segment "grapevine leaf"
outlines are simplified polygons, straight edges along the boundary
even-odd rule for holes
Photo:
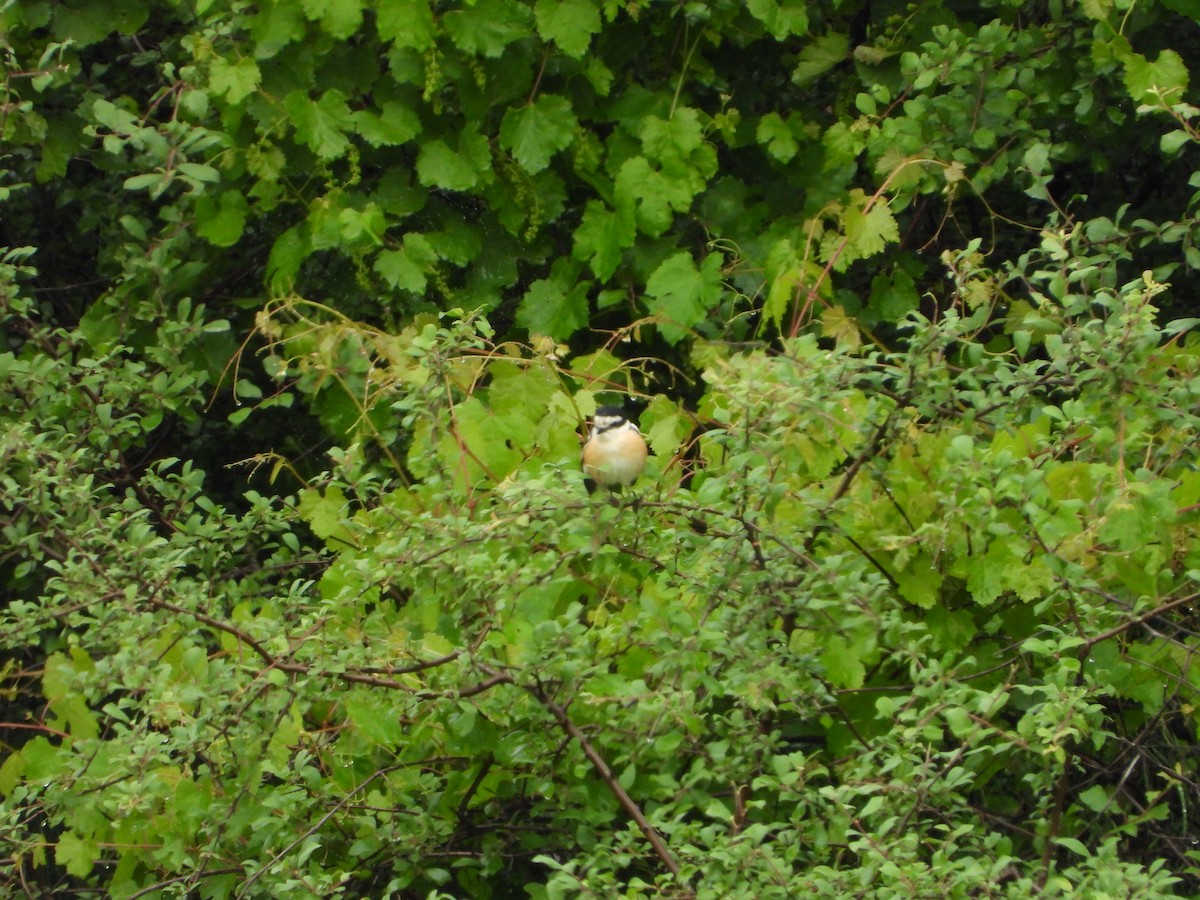
[[[674,344],[687,335],[692,327],[704,320],[708,312],[718,304],[722,294],[722,275],[723,257],[718,252],[707,255],[698,268],[689,252],[679,252],[666,259],[650,277],[646,287],[647,305],[652,314],[660,317],[659,331],[667,341]]]
[[[587,50],[593,35],[599,31],[601,26],[598,6],[591,0],[537,0],[534,10],[538,31],[544,40],[553,41],[568,57],[581,58]]]
[[[501,146],[511,151],[514,158],[527,172],[534,174],[544,169],[553,155],[569,146],[574,139],[578,124],[569,102],[564,98],[553,95],[542,95],[534,102],[522,107],[509,110],[502,121],[499,134]]]

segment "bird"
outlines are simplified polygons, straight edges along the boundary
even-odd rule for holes
[[[634,482],[642,472],[646,464],[648,452],[647,445],[636,424],[631,421],[619,406],[602,406],[597,409],[593,418],[591,431],[582,451],[582,468],[588,479],[611,490],[617,490]]]

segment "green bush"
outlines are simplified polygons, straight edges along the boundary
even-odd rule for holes
[[[1187,75],[1197,23],[1186,3],[918,5],[477,0],[214,3],[24,3],[2,9],[3,135],[0,391],[0,633],[6,702],[0,782],[7,891],[34,896],[96,890],[117,897],[430,897],[1165,896],[1196,891],[1196,579],[1198,345],[1186,312],[1194,301],[1197,124]],[[587,495],[578,466],[578,429],[597,404],[632,395],[653,454],[642,481],[620,496]]]

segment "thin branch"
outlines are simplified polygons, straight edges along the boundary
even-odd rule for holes
[[[1181,606],[1196,602],[1200,597],[1200,593],[1194,593],[1171,601],[1153,609],[1136,618],[1109,629],[1089,639],[1081,646],[1080,657],[1085,657],[1092,647],[1119,635],[1139,625],[1144,624],[1151,619]]]
[[[659,858],[670,873],[685,883],[681,870],[662,837],[650,823],[638,805],[621,785],[604,759],[582,731],[571,719],[564,708],[555,702],[537,685],[532,686],[524,685],[524,689],[535,697],[552,715],[565,732],[578,744],[589,761],[629,816],[639,827]],[[493,678],[502,677],[502,673],[491,671],[484,667]]]
[[[408,764],[398,764],[378,769],[363,781],[353,788],[313,825],[269,860],[243,883],[237,895],[239,897],[247,896],[248,889],[261,877],[296,847],[320,829],[354,797],[378,778],[402,767]]]

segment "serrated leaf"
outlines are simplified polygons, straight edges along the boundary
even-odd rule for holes
[[[776,112],[770,112],[762,117],[757,128],[756,137],[757,142],[765,145],[770,156],[780,162],[787,162],[793,158],[798,150],[799,146],[788,125]]]
[[[457,48],[470,54],[480,54],[492,58],[499,57],[509,44],[530,35],[529,11],[527,7],[507,0],[481,0],[472,7],[448,11],[442,18],[443,25]]]
[[[689,107],[676,108],[670,117],[665,119],[652,115],[646,116],[641,123],[639,134],[647,157],[667,166],[687,166],[691,154],[702,146],[704,140],[703,129],[697,110]]]
[[[313,101],[302,91],[294,91],[286,97],[284,103],[298,139],[322,159],[333,159],[344,155],[350,143],[346,134],[354,129],[354,120],[343,93],[335,88],[325,92],[318,101]]]
[[[862,344],[861,332],[855,319],[846,313],[845,309],[840,305],[834,305],[824,310],[821,315],[821,331],[823,336],[834,338],[839,349],[852,350],[857,350]]]
[[[798,61],[792,72],[793,84],[804,85],[822,75],[850,57],[850,40],[847,34],[836,32],[830,32],[817,38],[801,50]]]
[[[895,574],[898,591],[905,600],[923,609],[931,609],[938,600],[943,577],[934,567],[928,557],[920,553],[906,569]]]
[[[781,41],[792,35],[802,35],[807,33],[808,25],[807,3],[803,0],[747,0],[746,7],[754,17],[761,21],[775,39]]]
[[[1180,55],[1173,49],[1162,50],[1154,62],[1139,54],[1131,52],[1124,60],[1125,73],[1124,82],[1134,102],[1148,104],[1170,104],[1178,101],[1187,88],[1189,81],[1189,72]]]
[[[224,95],[231,104],[238,104],[257,89],[261,81],[261,73],[254,59],[245,56],[232,63],[222,57],[215,57],[210,64],[209,74],[211,87],[216,93]]]
[[[709,311],[717,306],[722,294],[722,278],[723,256],[717,252],[707,255],[698,268],[690,253],[679,252],[664,260],[650,277],[646,286],[646,304],[651,313],[662,318],[657,327],[665,340],[673,344],[685,337],[694,326],[705,319]]]
[[[826,676],[830,683],[838,687],[854,689],[861,688],[865,680],[866,668],[861,658],[859,648],[853,645],[840,635],[832,635],[825,641],[825,649],[821,656],[821,661],[825,668]]]
[[[437,254],[426,236],[416,233],[405,234],[402,249],[380,251],[372,268],[392,287],[416,293],[423,293],[426,287],[428,274],[432,272],[438,260]]]
[[[275,56],[285,47],[294,42],[302,40],[305,36],[307,28],[302,10],[298,4],[288,3],[262,4],[259,14],[252,21],[250,33],[255,43],[255,57],[260,60],[268,59]]]
[[[468,127],[460,137],[458,150],[453,149],[441,139],[422,143],[417,161],[418,180],[424,185],[459,191],[467,191],[484,181],[491,160],[486,138]]]
[[[391,41],[397,46],[410,48],[421,51],[425,50],[433,43],[434,29],[434,20],[432,11],[427,0],[377,0],[376,27],[381,39],[385,41]]]
[[[554,277],[533,282],[520,302],[517,313],[517,323],[531,334],[546,335],[558,341],[567,339],[588,322],[588,291],[592,282],[586,281],[567,286]]]
[[[919,307],[919,297],[914,280],[906,271],[898,270],[891,275],[881,272],[872,280],[869,306],[882,320],[890,322],[899,322],[910,312]]]
[[[899,241],[898,225],[889,207],[881,199],[868,207],[869,201],[861,189],[853,189],[851,193],[851,203],[842,214],[842,223],[846,244],[834,264],[836,270],[843,271],[853,262],[879,253],[889,244]],[[835,243],[831,234],[823,244],[823,248],[828,252]]]
[[[408,105],[393,101],[388,101],[380,105],[378,113],[370,110],[359,110],[352,113],[357,132],[373,147],[403,145],[421,133],[421,122],[413,108]]]
[[[638,156],[625,161],[619,172],[613,189],[618,210],[632,211],[639,230],[652,237],[658,237],[672,225],[675,213],[689,209],[693,198],[703,185],[702,181],[698,184],[687,177],[674,177],[652,167],[644,157]]]
[[[578,124],[570,103],[565,98],[554,95],[541,95],[532,103],[519,108],[511,109],[504,116],[499,133],[500,145],[511,152],[514,158],[527,172],[534,174],[545,169],[554,154],[570,146],[576,135]]]
[[[364,0],[300,0],[307,18],[318,23],[322,29],[336,39],[344,40],[352,36],[362,25]]]
[[[1087,16],[1092,19],[1098,21],[1102,21],[1106,19],[1113,6],[1113,0],[1080,0],[1080,7]]]
[[[227,191],[220,196],[219,205],[206,195],[201,197],[196,201],[195,216],[197,233],[214,246],[229,247],[237,243],[243,234],[249,206],[243,195],[237,191]]]
[[[338,487],[331,486],[322,491],[315,489],[306,489],[300,492],[297,508],[300,515],[318,537],[341,549],[354,545],[353,536],[347,524],[349,509],[345,495]]]
[[[452,150],[444,141],[436,140],[422,145],[417,164],[418,176],[422,184],[453,190],[467,190],[474,186],[478,179],[478,173],[470,163]]]
[[[77,878],[83,878],[90,874],[94,865],[100,856],[99,846],[95,840],[81,838],[72,831],[66,831],[60,838],[54,849],[55,863],[66,868],[68,873]]]
[[[394,710],[376,703],[368,696],[357,695],[346,698],[343,703],[347,718],[357,731],[373,743],[385,748],[393,747],[401,742],[403,735],[398,716]]]
[[[575,245],[573,254],[576,259],[588,263],[595,275],[602,280],[609,278],[620,263],[624,250],[633,245],[636,235],[634,216],[629,208],[610,210],[601,201],[589,200],[574,235]]]
[[[641,417],[644,433],[653,453],[660,457],[669,458],[676,452],[683,441],[692,433],[693,425],[691,420],[679,405],[664,395],[656,395]]]
[[[599,6],[592,0],[538,0],[534,8],[538,32],[545,40],[554,42],[568,57],[581,58],[587,50],[593,35],[600,31],[601,26]]]
[[[282,233],[274,242],[267,262],[268,281],[273,292],[280,295],[289,292],[300,266],[311,247],[307,232],[303,225],[297,225]]]

